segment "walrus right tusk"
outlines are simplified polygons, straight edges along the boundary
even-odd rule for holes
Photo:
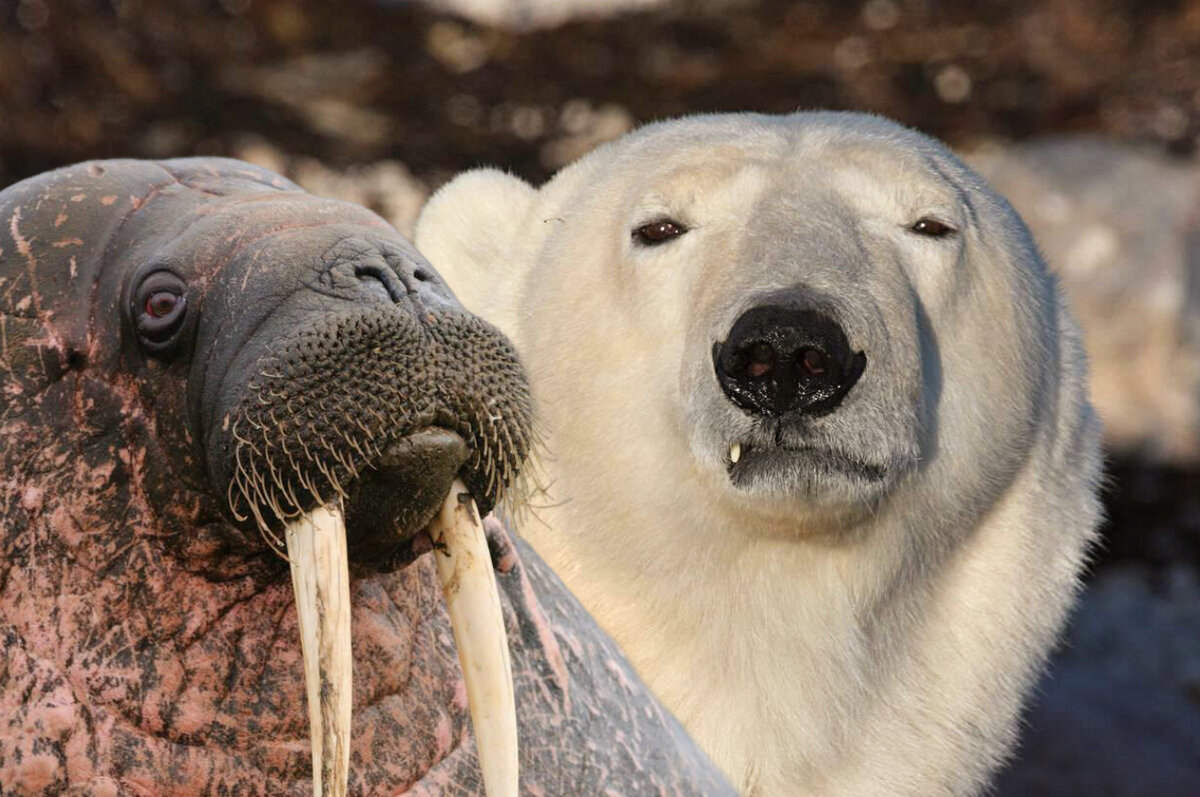
[[[428,529],[435,546],[434,556],[444,592],[462,667],[486,795],[490,797],[516,797],[518,790],[518,745],[514,695],[508,646],[495,578],[484,532],[474,501],[461,481],[455,480],[441,510]]]
[[[352,710],[352,661],[350,595],[345,521],[340,505],[319,507],[290,522],[285,531],[301,636],[310,723],[314,797],[343,797],[347,794]]]

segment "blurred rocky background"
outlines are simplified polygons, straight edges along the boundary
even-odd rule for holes
[[[1106,423],[1111,460],[1104,545],[1097,551],[1085,600],[1033,713],[1019,760],[1006,773],[999,790],[1005,795],[1200,795],[1200,159],[1200,0],[886,0],[807,2],[764,0],[345,0],[339,3],[264,0],[0,0],[0,187],[44,170],[87,158],[231,154],[285,173],[310,190],[371,206],[407,234],[427,194],[459,169],[497,163],[535,181],[640,122],[698,111],[836,108],[877,111],[948,140],[1014,201],[1061,277],[1089,339],[1095,401]]]

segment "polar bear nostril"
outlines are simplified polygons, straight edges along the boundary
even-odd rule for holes
[[[801,360],[804,369],[810,374],[814,376],[824,375],[829,368],[829,363],[828,359],[824,353],[815,349],[808,349],[803,352]]]
[[[750,347],[749,354],[749,362],[746,367],[746,371],[749,376],[756,378],[769,374],[774,368],[776,360],[776,353],[767,343],[757,342]]]

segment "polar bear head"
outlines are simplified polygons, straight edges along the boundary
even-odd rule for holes
[[[941,506],[952,501],[956,517],[981,512],[1010,481],[1043,430],[1054,435],[1055,418],[1077,427],[1081,413],[1057,410],[1063,345],[1078,346],[1042,260],[1017,214],[940,143],[884,119],[858,114],[800,113],[788,116],[714,115],[654,124],[593,152],[538,189],[494,169],[466,173],[437,193],[419,222],[416,238],[468,306],[499,323],[521,348],[551,430],[554,457],[601,459],[607,467],[588,470],[594,495],[642,487],[645,499],[762,521],[736,524],[754,531],[844,528],[903,499]],[[1075,405],[1083,406],[1080,373],[1066,374]]]
[[[525,360],[548,441],[549,498],[522,530],[626,652],[649,684],[745,793],[882,794],[975,793],[1014,742],[1020,704],[1064,620],[1097,519],[1098,425],[1088,405],[1082,343],[1028,231],[1011,206],[939,143],[892,122],[852,113],[699,116],[650,125],[590,153],[538,189],[496,170],[469,171],[438,191],[417,223],[417,242],[467,306],[508,332]]]

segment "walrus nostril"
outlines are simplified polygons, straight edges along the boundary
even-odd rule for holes
[[[367,265],[355,268],[355,275],[366,288],[388,298],[392,303],[399,303],[404,299],[408,292],[406,287],[392,274],[388,270],[374,266]]]
[[[753,307],[738,318],[725,341],[714,345],[714,362],[719,383],[730,401],[750,414],[778,417],[789,413],[819,415],[834,410],[859,379],[865,367],[866,355],[852,351],[843,329],[832,317],[820,311],[786,304]]]

